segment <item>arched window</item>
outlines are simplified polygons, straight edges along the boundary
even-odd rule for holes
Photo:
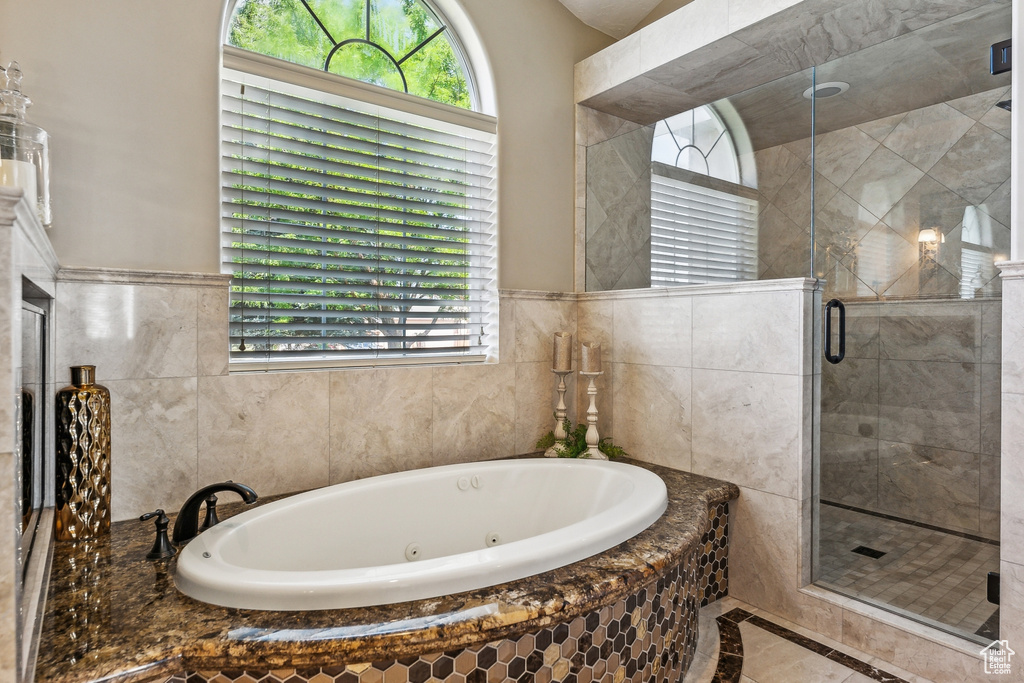
[[[420,0],[239,0],[230,22],[228,44],[247,50],[459,107],[480,109],[472,105],[470,73],[456,37],[433,9]]]
[[[261,368],[414,362],[476,361],[494,358],[497,320],[495,118],[468,110],[481,100],[458,40],[439,13],[422,0],[238,0],[226,25],[222,87],[222,245],[224,269],[232,275],[230,314],[231,359],[237,367],[258,362]]]
[[[757,279],[757,193],[742,184],[743,174],[734,134],[713,106],[705,105],[656,123],[652,149],[651,286],[671,286]]]

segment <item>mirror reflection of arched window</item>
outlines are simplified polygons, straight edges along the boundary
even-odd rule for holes
[[[757,195],[755,190],[741,185],[742,172],[735,142],[729,129],[712,106],[706,105],[656,123],[652,152],[651,286],[668,286],[757,279]]]

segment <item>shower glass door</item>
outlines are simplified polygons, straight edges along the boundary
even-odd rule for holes
[[[989,572],[998,572],[1000,436],[1000,281],[994,263],[1009,257],[1010,143],[1009,74],[990,75],[987,46],[1010,37],[1010,3],[987,3],[965,13],[827,63],[815,69],[813,275],[821,280],[823,302],[838,301],[829,308],[832,338],[821,363],[818,542],[813,575],[817,584],[986,645],[997,637],[998,607],[985,599]],[[840,315],[846,336],[840,354]]]

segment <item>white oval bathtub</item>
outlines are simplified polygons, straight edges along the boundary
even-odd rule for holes
[[[429,598],[491,586],[557,568],[607,550],[641,532],[660,517],[668,505],[665,485],[657,475],[640,467],[614,462],[560,459],[519,459],[437,467],[374,477],[302,493],[243,512],[198,535],[179,554],[175,582],[180,591],[198,600],[228,607],[268,610],[311,610],[369,606]]]

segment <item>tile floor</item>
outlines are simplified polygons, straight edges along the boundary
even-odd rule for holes
[[[879,659],[839,643],[729,597],[702,608],[700,615],[700,635],[695,659],[682,683],[725,683],[730,680],[740,683],[871,683],[880,680],[911,683],[932,683],[927,679],[914,675]],[[742,656],[738,678],[723,676],[719,666],[720,657],[734,658],[728,636],[724,645],[720,641],[720,633],[717,618],[738,608],[752,614],[736,626],[742,639]],[[831,652],[830,658],[768,630],[764,626],[783,632],[787,630],[821,652]],[[849,666],[862,670],[874,670],[891,676],[870,677]]]
[[[837,591],[985,644],[993,640],[992,633],[982,637],[975,634],[997,609],[986,598],[987,572],[999,570],[999,547],[989,543],[824,504],[820,508],[820,562],[816,582]],[[859,545],[886,553],[877,560],[851,551]]]

